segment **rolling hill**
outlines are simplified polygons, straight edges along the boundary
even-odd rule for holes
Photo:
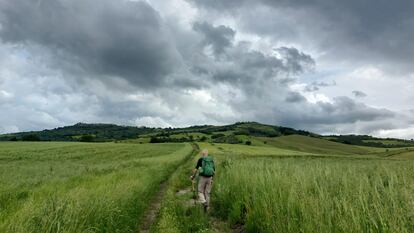
[[[341,155],[360,154],[364,154],[376,152],[380,150],[384,151],[384,149],[378,149],[370,147],[364,147],[360,146],[348,145],[319,138],[309,137],[298,135],[290,135],[274,138],[258,138],[261,140],[267,142],[267,144],[275,146],[279,148],[289,149],[291,150],[309,152],[320,154],[336,154]]]
[[[287,127],[262,124],[255,122],[239,122],[234,124],[221,126],[205,125],[180,128],[158,128],[127,126],[121,126],[113,124],[92,124],[80,123],[70,126],[60,127],[48,130],[16,133],[0,135],[0,141],[71,141],[100,142],[126,140],[133,142],[143,143],[182,142],[207,142],[237,144],[268,143],[282,148],[293,149],[300,151],[311,151],[316,153],[320,153],[324,152],[329,153],[348,154],[352,153],[361,154],[369,151],[365,146],[374,147],[398,148],[414,146],[413,140],[391,139],[385,139],[364,135],[336,135],[324,136],[303,130],[299,130]],[[346,147],[346,144],[355,146]]]

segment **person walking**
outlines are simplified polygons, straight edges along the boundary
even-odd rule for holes
[[[198,191],[198,197],[200,202],[203,206],[205,211],[208,211],[210,202],[210,194],[212,186],[213,179],[215,172],[215,166],[213,157],[209,155],[208,151],[207,149],[203,149],[201,153],[201,157],[197,162],[196,167],[193,169],[191,178],[193,181],[198,171],[199,172]]]

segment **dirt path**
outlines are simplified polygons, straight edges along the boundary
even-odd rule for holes
[[[162,201],[168,188],[168,180],[160,184],[159,190],[152,200],[145,213],[140,225],[139,232],[142,233],[149,233],[151,228],[157,219],[158,215],[160,211]],[[187,187],[176,192],[177,200],[181,200],[180,203],[187,207],[192,207],[198,205],[194,192],[191,187]],[[211,232],[216,233],[224,233],[228,232],[233,233],[240,233],[244,231],[239,228],[233,229],[229,229],[226,222],[216,218],[209,215],[209,219],[211,227]],[[193,150],[198,151],[199,149],[197,145],[193,145]],[[177,168],[180,169],[180,167]]]
[[[160,184],[160,187],[158,192],[151,201],[151,202],[147,209],[141,222],[141,225],[139,231],[141,233],[148,233],[150,232],[150,228],[156,220],[161,207],[161,203],[162,201],[168,186],[166,181],[164,181],[164,182]]]
[[[141,233],[149,233],[151,228],[154,224],[157,219],[159,213],[161,208],[161,204],[166,192],[168,188],[168,180],[164,181],[160,184],[159,190],[155,195],[151,201],[151,202],[143,216],[144,216],[141,221],[139,231]],[[194,152],[199,150],[198,145],[194,144],[192,144],[193,151],[190,153],[194,153]],[[176,170],[180,169],[181,166],[178,166]]]
[[[228,229],[228,226],[226,222],[216,218],[209,215],[209,219],[211,227],[211,232],[214,233],[224,233],[228,232],[235,233],[244,232],[237,229]],[[197,205],[198,203],[193,193],[193,191],[190,187],[188,188],[182,189],[176,192],[177,199],[179,199],[179,197],[189,197],[184,199],[181,202],[181,204],[187,207],[192,207]]]

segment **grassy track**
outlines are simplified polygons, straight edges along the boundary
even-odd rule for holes
[[[140,218],[147,205],[148,201],[157,190],[161,181],[165,180],[168,176],[192,150],[190,144],[142,144],[105,143],[99,144],[73,143],[0,143],[0,232],[132,232],[136,230]]]
[[[361,155],[337,157],[308,157],[304,156],[292,157],[280,156],[287,151],[274,148],[274,156],[258,157],[269,150],[265,146],[261,149],[257,147],[253,150],[248,146],[242,146],[201,144],[201,148],[208,147],[220,165],[219,166],[212,197],[214,214],[234,225],[243,225],[247,232],[391,232],[414,232],[414,162],[409,160],[401,161],[382,159],[350,159]]]
[[[204,212],[200,205],[195,205],[193,197],[194,193],[190,190],[191,183],[189,178],[191,171],[199,157],[198,151],[193,154],[193,157],[176,170],[171,177],[168,183],[169,187],[166,193],[157,222],[153,228],[153,232],[158,233],[195,233],[210,232],[211,225],[210,225],[208,216]],[[182,194],[178,194],[181,190],[186,190]]]

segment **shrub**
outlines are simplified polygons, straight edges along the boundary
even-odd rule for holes
[[[225,135],[221,133],[216,133],[218,134],[214,134],[210,137],[213,139],[220,138],[220,137],[224,137]]]
[[[36,134],[27,134],[29,135],[24,135],[22,138],[23,141],[41,141],[40,137]]]
[[[94,141],[94,137],[91,135],[82,135],[80,139],[80,142],[92,142]]]

